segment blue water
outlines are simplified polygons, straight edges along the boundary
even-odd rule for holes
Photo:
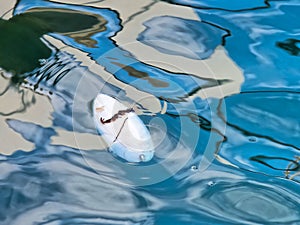
[[[162,103],[169,102],[166,114],[145,114],[140,117],[150,129],[157,143],[157,154],[151,162],[144,164],[129,164],[105,151],[94,149],[83,151],[78,148],[51,144],[51,138],[57,134],[56,128],[85,133],[95,133],[88,109],[88,104],[99,91],[99,87],[108,94],[130,102],[124,95],[121,88],[107,83],[74,60],[71,55],[65,54],[50,46],[49,62],[45,66],[23,74],[16,74],[17,80],[27,76],[28,80],[52,94],[51,101],[54,108],[52,126],[47,127],[13,118],[14,114],[4,116],[9,127],[35,145],[35,150],[28,152],[18,149],[11,155],[0,154],[0,210],[0,224],[106,224],[143,224],[147,225],[184,224],[300,224],[299,177],[300,120],[298,115],[300,105],[299,88],[300,66],[299,61],[300,41],[298,19],[300,11],[300,2],[296,0],[288,1],[220,1],[170,0],[166,3],[190,7],[201,17],[202,22],[173,17],[153,18],[145,23],[146,29],[137,40],[151,46],[151,39],[162,38],[165,42],[177,40],[183,46],[193,42],[185,53],[175,51],[165,46],[152,46],[163,53],[199,59],[209,58],[217,45],[223,45],[231,59],[242,69],[245,80],[239,93],[220,99],[210,98],[204,101],[198,97],[188,100],[195,90],[213,87],[228,81],[202,78],[183,73],[174,73],[140,62],[129,52],[119,47],[111,38],[122,30],[118,11],[43,1],[20,0],[13,11],[16,20],[27,11],[34,8],[69,9],[101,16],[106,21],[104,30],[91,36],[93,46],[88,46],[59,31],[58,27],[50,25],[49,31],[37,32],[36,41],[46,33],[83,52],[119,80],[154,96]],[[61,70],[70,65],[70,71],[53,86],[53,80],[38,80],[37,74],[43,74],[50,61]],[[38,25],[32,25],[28,28],[39,31]],[[11,60],[17,59],[18,55],[11,54]],[[167,30],[161,27],[164,23],[169,25]],[[161,139],[161,131],[167,135]],[[160,29],[166,32],[160,36]],[[179,39],[183,33],[186,39]],[[0,61],[0,68],[5,64]]]

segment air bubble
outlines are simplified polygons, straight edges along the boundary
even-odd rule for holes
[[[145,160],[145,155],[143,154],[142,153],[139,157],[141,162],[144,162]]]
[[[247,139],[251,142],[257,142],[257,138],[252,136],[253,137],[250,137]]]
[[[198,170],[198,167],[194,165],[191,167],[192,172],[193,171],[194,172]]]
[[[206,184],[211,187],[211,186],[215,185],[215,182],[214,181],[210,181]]]

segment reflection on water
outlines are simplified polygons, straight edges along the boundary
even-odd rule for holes
[[[300,40],[294,39],[288,39],[283,42],[277,42],[277,46],[285,50],[290,54],[295,56],[299,56],[300,52],[300,50],[299,46]]]
[[[90,15],[66,9],[41,9],[37,8],[24,14],[17,15],[8,20],[0,20],[1,31],[6,35],[0,36],[0,40],[1,54],[0,52],[1,67],[7,71],[19,74],[32,71],[39,66],[39,59],[46,59],[50,57],[51,51],[40,39],[42,35],[51,32],[57,32],[74,38],[78,43],[82,43],[90,46],[94,45],[95,40],[91,40],[91,36],[96,33],[104,31],[106,22],[103,18],[97,15]]]
[[[242,224],[300,224],[299,203],[300,160],[299,151],[300,123],[298,117],[299,57],[299,30],[291,18],[296,17],[299,5],[295,0],[289,3],[261,1],[215,1],[207,2],[191,0],[128,2],[132,7],[127,8],[108,0],[85,3],[81,5],[42,1],[20,0],[14,8],[12,17],[8,19],[9,6],[5,5],[6,20],[0,19],[0,65],[1,69],[0,100],[1,104],[0,117],[0,162],[1,172],[0,179],[0,224]],[[106,144],[97,133],[92,117],[91,102],[99,92],[115,97],[124,104],[134,109],[149,129],[156,147],[156,155],[151,162],[143,164],[126,163],[108,153]],[[245,81],[240,90],[242,71]]]
[[[2,192],[1,209],[1,216],[2,224],[18,224],[25,221],[29,224],[63,224],[67,223],[76,224],[163,224],[167,221],[176,224],[204,224],[208,222],[219,224],[238,223],[242,224],[259,223],[297,223],[300,215],[298,210],[299,204],[297,191],[298,185],[281,179],[269,177],[217,166],[213,166],[202,174],[190,172],[184,169],[175,176],[161,183],[141,188],[124,186],[105,179],[114,174],[118,174],[117,180],[130,179],[112,158],[103,152],[84,152],[84,158],[97,163],[102,172],[98,173],[91,169],[78,150],[60,146],[50,146],[46,148],[40,148],[28,153],[16,153],[12,156],[1,158],[1,188]]]
[[[140,36],[138,40],[157,49],[158,50],[167,54],[181,55],[189,58],[200,59],[204,59],[209,57],[213,52],[216,47],[221,44],[222,33],[223,31],[207,24],[196,21],[167,16],[157,17],[151,20],[144,23],[146,29]],[[176,48],[167,42],[175,43],[177,44]]]
[[[254,92],[242,93],[238,95],[229,97],[225,99],[227,110],[227,120],[228,130],[236,134],[234,138],[229,136],[223,147],[220,151],[220,155],[241,168],[244,168],[248,170],[257,171],[275,176],[289,177],[289,175],[299,172],[299,164],[298,160],[299,154],[299,120],[297,116],[298,112],[299,96],[298,92],[264,92],[258,91]]]

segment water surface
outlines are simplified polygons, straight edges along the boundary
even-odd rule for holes
[[[299,1],[213,1],[209,2],[188,0],[123,2],[117,3],[112,1],[78,2],[20,0],[16,3],[1,2],[3,17],[0,21],[0,65],[1,69],[0,96],[0,138],[0,166],[2,172],[0,176],[0,224],[166,224],[300,224],[299,203],[299,152],[300,123],[298,115],[299,95],[299,28],[296,21],[300,10]],[[152,162],[141,164],[127,163],[109,153],[106,144],[96,130],[91,112],[91,102],[99,92],[115,97],[127,106],[132,106],[149,129],[156,145],[156,154]]]

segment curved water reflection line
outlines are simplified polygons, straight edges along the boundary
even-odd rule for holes
[[[91,21],[93,20],[90,18],[96,18],[97,21],[98,22],[90,25],[91,22],[86,19],[88,18],[81,18],[80,20],[84,26],[82,28],[72,31],[73,30],[62,32],[64,31],[58,32],[64,35],[68,36],[72,38],[79,43],[87,46],[88,47],[94,48],[96,47],[97,41],[92,39],[92,36],[98,33],[105,31],[107,22],[104,18],[99,15],[86,12],[82,11],[71,10],[65,9],[43,8],[34,8],[27,11],[26,14],[37,15],[37,16],[40,20],[42,15],[48,13],[48,17],[52,18],[51,17],[51,12],[53,11],[55,15],[54,19],[59,20],[59,16],[61,17],[65,16],[69,14],[71,15],[74,14],[72,17],[73,20],[76,20],[76,13],[79,16],[85,15],[89,16]],[[70,26],[65,26],[67,27],[63,29],[70,29]],[[55,22],[51,20],[51,23],[55,24]],[[45,17],[47,18],[47,14]],[[85,29],[84,27],[85,25],[86,27]],[[74,17],[75,14],[75,19]]]
[[[293,174],[291,174],[291,170],[290,169],[293,163],[290,163],[287,167],[285,171],[285,177],[291,180],[294,180],[299,174],[300,176],[300,171],[296,172]],[[293,158],[295,158],[294,160],[299,166],[300,157],[299,155],[297,155]],[[298,182],[300,182],[299,180]]]
[[[160,186],[153,186],[152,192],[162,198],[174,200],[172,205],[168,207],[170,212],[176,212],[176,209],[184,208],[187,215],[194,215],[189,221],[198,218],[207,217],[204,221],[210,221],[209,218],[213,219],[213,224],[252,224],[287,223],[296,223],[300,221],[300,216],[297,210],[299,203],[297,200],[299,195],[297,191],[298,185],[293,182],[290,182],[283,179],[273,178],[263,175],[235,169],[228,167],[212,165],[212,167],[202,173],[195,172],[191,174],[181,170],[184,176],[176,175],[179,187],[174,188],[173,192],[168,193],[168,197],[164,197],[160,192]],[[170,186],[174,183],[170,182]]]
[[[258,130],[251,128],[253,121],[247,125],[247,121],[251,121],[251,118],[256,118],[258,124],[262,124],[259,122],[260,114],[265,115],[264,110],[271,112],[278,117],[282,111],[277,111],[276,105],[281,105],[282,100],[287,105],[295,105],[299,99],[298,92],[290,91],[277,91],[254,91],[244,92],[236,96],[227,97],[224,101],[227,102],[226,106],[230,109],[227,116],[227,120],[223,118],[223,114],[219,110],[219,118],[228,125],[227,134],[227,144],[224,140],[222,150],[217,154],[236,165],[241,169],[245,170],[258,172],[266,174],[270,176],[278,176],[293,179],[298,182],[299,168],[298,159],[297,132],[289,132],[295,135],[283,136],[278,136],[278,131],[275,136],[273,133],[278,128],[271,126],[264,129]],[[240,104],[262,110],[261,114],[255,113],[248,118],[246,113],[238,116],[234,116],[236,112],[233,107]],[[290,123],[289,122],[297,112],[296,108],[292,107],[287,109],[285,115],[286,125],[286,130],[282,125],[282,131],[287,132],[291,129],[297,129],[297,121]],[[265,99],[268,104],[268,108],[264,107],[260,102]],[[271,124],[267,120],[275,117],[264,117],[263,123]],[[282,171],[282,173],[276,172],[277,171]],[[255,141],[251,140],[255,137]],[[291,123],[292,127],[289,126]]]
[[[128,183],[123,170],[116,165],[112,157],[106,153],[94,152],[85,153],[89,160],[94,162],[97,166],[102,168],[100,176],[94,174],[82,159],[77,149],[72,149],[61,146],[44,146],[27,155],[20,151],[9,157],[1,157],[2,177],[0,184],[3,188],[0,204],[3,208],[1,217],[6,219],[3,223],[9,225],[27,223],[68,223],[72,224],[103,223],[118,224],[135,223],[166,224],[166,220],[169,224],[199,224],[203,221],[222,224],[229,223],[250,224],[248,223],[266,224],[271,222],[280,224],[287,223],[299,224],[299,201],[299,185],[285,180],[267,177],[261,174],[248,173],[239,169],[234,170],[224,166],[218,168],[213,164],[207,173],[190,174],[189,165],[162,184],[157,184],[141,189],[135,186],[128,188],[123,186],[117,187],[102,177],[109,173],[114,178],[126,180],[118,183]],[[235,134],[228,137],[239,138]],[[21,124],[15,123],[18,128]],[[253,169],[257,173],[258,168]],[[156,173],[158,171],[148,171]]]
[[[180,8],[180,9],[167,4],[163,4],[159,2],[159,7],[155,6],[155,11],[149,13],[153,13],[152,17],[156,15],[160,15],[161,8],[164,7],[169,12],[173,11],[171,15],[176,15],[175,11],[176,12],[178,12],[181,16],[183,12],[184,13],[184,17],[198,20],[198,18],[192,15],[194,14],[192,10],[186,10],[185,7]],[[132,8],[128,11],[123,8],[122,9],[123,4],[130,4],[130,2],[119,4],[115,4],[114,2],[106,1],[108,2],[104,2],[98,5],[93,5],[92,3],[92,6],[97,7],[109,7],[114,10],[116,10],[121,14],[119,15],[123,21],[127,19],[132,13],[132,11],[131,13]],[[131,38],[132,34],[130,31],[130,35],[125,35],[124,32],[128,27],[129,26],[133,27],[130,24],[134,21],[131,21],[129,25],[124,27],[121,31],[116,34],[116,38],[112,38],[117,40],[118,41],[116,43],[120,46],[124,48],[124,46],[122,46],[122,38],[118,38],[120,34],[122,36],[126,36],[125,38]],[[137,4],[135,4],[133,8],[138,11],[140,6],[141,9],[142,8],[144,7],[146,3],[144,2],[140,2]],[[238,72],[234,70],[230,71],[228,69],[227,75],[234,73],[236,74],[235,78],[240,77]],[[229,68],[233,68],[236,67],[226,60],[226,64],[228,65],[230,64]],[[133,43],[135,39],[134,37],[131,41],[125,41],[125,45],[127,43]],[[235,89],[236,85],[236,84],[232,85],[231,84],[230,90]],[[177,63],[181,61],[177,61],[174,65],[179,64]],[[141,14],[150,14],[147,12],[143,13]],[[140,51],[145,52],[145,48]],[[177,72],[172,70],[171,72],[177,74],[175,73]],[[144,18],[141,20],[139,21],[143,21],[146,19]],[[158,68],[163,69],[159,65]],[[186,68],[182,70],[186,72]],[[173,63],[166,63],[171,65]],[[198,74],[199,70],[195,73]],[[130,53],[133,50],[129,50]],[[221,57],[223,61],[223,57],[219,56]],[[223,72],[224,70],[226,68],[223,68]],[[229,87],[229,85],[227,89],[228,91]],[[148,17],[151,18],[151,16]],[[187,74],[188,75],[191,73]]]
[[[248,131],[244,129],[243,129],[237,125],[231,123],[226,119],[225,119],[223,114],[221,112],[221,103],[220,106],[218,108],[218,114],[219,116],[222,120],[225,123],[229,126],[235,129],[240,131],[244,134],[248,136],[253,136],[257,137],[264,138],[272,142],[277,143],[284,146],[291,147],[295,149],[300,150],[300,147],[295,146],[295,145],[279,141],[270,136],[261,135],[256,133],[253,132],[255,131]],[[239,94],[241,95],[243,94],[254,93],[267,93],[271,92],[278,93],[286,93],[284,92],[290,93],[294,93],[298,94],[300,92],[288,91],[251,91],[247,92],[243,92]],[[223,101],[226,102],[226,99],[222,100],[219,101],[221,102]]]
[[[204,10],[213,10],[229,12],[244,12],[257,10],[266,9],[270,8],[271,6],[269,2],[269,0],[265,0],[263,1],[265,5],[266,6],[259,6],[250,8],[242,9],[235,9],[237,10],[231,9],[227,9],[215,7],[209,7],[193,5],[185,3],[183,2],[185,1],[169,0],[162,0],[171,4],[185,6],[190,7],[195,9]]]
[[[1,67],[0,69],[1,83],[1,87],[4,86],[4,88],[0,93],[0,101],[3,108],[3,110],[1,110],[0,115],[6,117],[14,115],[14,114],[23,113],[27,110],[26,109],[30,107],[35,104],[36,100],[35,96],[32,93],[31,97],[29,92],[23,89],[18,85],[17,86],[10,80],[11,76],[11,74],[4,72],[6,71],[1,71]],[[11,96],[18,98],[13,101],[7,102],[9,101],[5,101],[5,98],[8,98],[13,97]],[[10,112],[6,112],[6,110],[10,110]],[[17,102],[18,100],[19,98],[19,102]]]
[[[139,90],[123,82],[115,77],[111,74],[106,71],[105,68],[91,60],[86,53],[65,44],[61,41],[50,36],[43,37],[50,43],[55,46],[59,46],[62,51],[67,53],[73,56],[74,60],[80,62],[80,67],[84,68],[88,68],[88,69],[95,77],[99,77],[104,80],[105,80],[107,84],[115,86],[123,90],[126,94],[126,98],[132,99],[135,102],[137,102],[142,105],[144,109],[148,110],[153,113],[157,113],[157,112],[161,111],[161,104],[156,97],[148,93]],[[151,105],[145,101],[139,101],[140,98],[151,99]],[[99,92],[103,87],[103,83],[100,84],[102,85],[98,84],[98,88]],[[88,71],[81,73],[89,73]],[[89,80],[86,77],[85,80]],[[93,79],[91,77],[91,82]]]
[[[277,42],[276,45],[286,51],[290,54],[294,56],[300,56],[300,50],[299,46],[300,40],[298,39],[292,39],[290,38],[288,39],[283,42]],[[298,47],[297,45],[298,43]]]
[[[213,93],[211,89],[210,93]],[[210,69],[211,69],[211,68],[210,67]],[[235,85],[235,84],[234,83],[234,85]],[[232,86],[232,85],[231,84],[231,86]],[[229,86],[228,85],[228,87],[229,87]],[[227,89],[228,89],[228,88],[227,87]]]
[[[117,187],[105,182],[99,175],[97,176],[86,167],[78,151],[59,146],[55,146],[30,152],[25,158],[21,157],[16,154],[5,158],[1,155],[1,161],[5,162],[9,162],[17,167],[11,167],[12,171],[2,170],[7,172],[6,177],[0,181],[3,192],[1,203],[1,209],[2,224],[18,224],[22,221],[29,221],[30,224],[35,222],[46,223],[51,221],[55,218],[61,221],[67,221],[68,219],[81,217],[83,221],[94,216],[109,220],[113,223],[113,221],[142,221],[151,216],[151,213],[146,211],[146,207],[155,208],[155,201],[160,202],[146,193],[142,194],[133,189],[122,187]],[[9,190],[11,190],[11,197],[7,196]],[[15,185],[9,189],[11,182]],[[48,160],[42,160],[46,155]],[[22,208],[22,213],[17,209]],[[2,167],[7,165],[1,163]],[[129,219],[128,214],[131,215]]]
[[[226,90],[225,95],[230,93],[237,92],[238,86],[243,79],[237,67],[233,64],[230,61],[224,53],[222,48],[217,48],[215,53],[212,57],[213,59],[199,61],[193,61],[193,65],[183,57],[177,58],[164,54],[160,54],[152,49],[135,41],[137,36],[144,30],[142,23],[145,21],[149,20],[153,17],[152,13],[157,16],[167,15],[164,13],[162,14],[160,9],[164,7],[168,13],[169,16],[176,16],[176,10],[179,11],[176,7],[166,6],[166,4],[156,4],[155,7],[152,7],[150,12],[145,13],[137,17],[136,20],[131,22],[118,33],[114,39],[117,40],[117,44],[123,48],[133,53],[139,60],[148,62],[150,59],[149,54],[153,57],[161,59],[166,65],[177,65],[175,66],[181,69],[178,71],[160,64],[156,66],[176,73],[181,72],[200,78],[214,78],[215,80],[226,79],[230,79],[233,81],[230,87],[223,89]],[[197,21],[201,20],[193,15],[193,13],[186,10],[184,17],[181,15],[184,19],[191,19]],[[209,96],[213,96],[213,92],[209,92]],[[222,62],[222,66],[218,65],[218,62]],[[183,50],[190,52],[189,48]],[[138,31],[136,23],[138,23],[139,30]],[[155,61],[151,65],[155,66]],[[222,67],[222,71],[217,69]],[[120,15],[122,18],[122,13]]]
[[[203,20],[200,21],[207,24],[208,24],[217,28],[225,31],[226,33],[226,34],[222,36],[222,41],[221,45],[224,46],[226,45],[226,38],[231,36],[232,35],[230,30],[224,27],[220,26],[217,24],[215,24],[211,22]]]
[[[13,12],[13,10],[15,6],[17,1],[15,0],[12,0],[8,1],[1,1],[1,5],[0,14],[1,14],[0,18],[3,19],[9,19],[11,16]]]
[[[252,222],[256,223],[283,222],[294,222],[299,221],[299,214],[296,209],[298,205],[296,199],[293,195],[289,194],[290,200],[286,201],[288,192],[284,197],[277,192],[279,191],[269,185],[261,186],[255,182],[250,182],[240,181],[232,184],[225,182],[217,182],[210,188],[206,192],[202,193],[200,201],[204,201],[207,200],[212,202],[210,206],[204,210],[218,217],[222,216],[233,222],[233,221],[247,224]],[[197,195],[196,198],[192,200],[192,204],[199,207],[200,202],[197,199]],[[281,189],[281,194],[283,194],[283,189]],[[285,199],[285,204],[281,204]],[[233,214],[235,218],[232,218]]]
[[[257,155],[252,157],[251,156],[250,160],[258,162],[265,165],[266,166],[270,167],[271,169],[285,171],[285,173],[290,172],[288,171],[293,171],[298,170],[300,166],[297,160],[292,160],[287,158],[281,157],[272,157],[261,155]],[[269,160],[280,160],[290,162],[287,168],[277,168],[274,166],[273,166],[267,162]]]
[[[146,5],[141,8],[143,9],[138,12],[131,15],[124,21],[122,23],[123,26],[127,23],[131,21],[137,16],[147,11],[149,11],[152,6],[158,2],[160,1],[158,0],[153,0],[152,2],[147,5]]]

